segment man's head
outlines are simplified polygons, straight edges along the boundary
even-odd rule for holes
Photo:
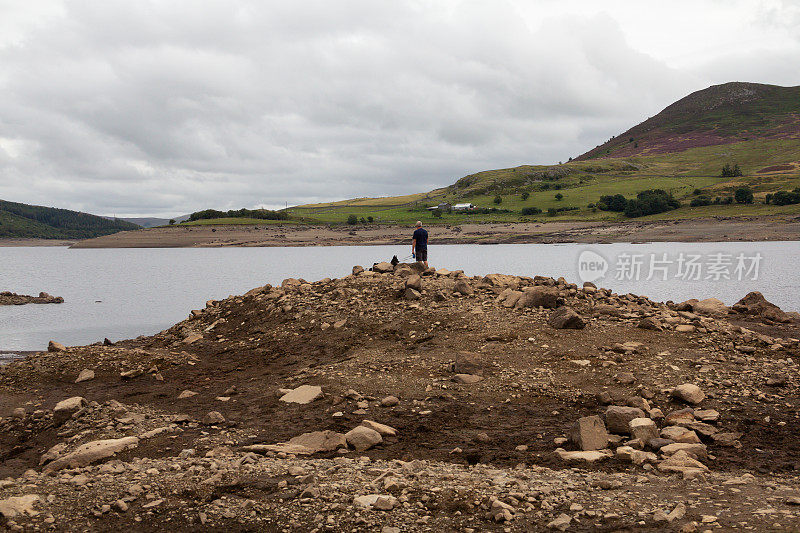
[[[418,228],[422,227],[422,223],[421,221],[417,221],[415,225],[416,228]]]

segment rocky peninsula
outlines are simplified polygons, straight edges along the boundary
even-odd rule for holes
[[[63,303],[64,299],[61,297],[56,297],[44,292],[40,292],[38,296],[22,295],[8,291],[0,292],[0,305],[14,305],[37,304],[54,304]]]
[[[154,336],[71,348],[52,341],[49,350],[0,367],[0,521],[10,530],[241,531],[636,531],[794,530],[800,522],[800,376],[800,315],[779,309],[754,292],[729,308],[716,299],[664,303],[559,279],[491,274],[481,277],[405,264],[379,263],[340,279],[287,279],[279,286],[263,286],[192,311],[187,319]]]

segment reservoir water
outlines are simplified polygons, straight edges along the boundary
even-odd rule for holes
[[[87,344],[108,338],[117,340],[156,333],[187,317],[190,310],[204,307],[206,300],[224,298],[267,283],[275,284],[290,276],[312,281],[349,275],[353,264],[368,266],[396,255],[401,259],[409,254],[409,246],[132,249],[72,249],[57,247],[0,247],[0,290],[35,295],[42,291],[65,298],[64,304],[0,306],[0,351],[44,350],[51,339],[69,345]],[[562,277],[579,284],[587,280],[620,293],[642,294],[659,301],[715,297],[730,305],[750,291],[757,290],[786,311],[800,310],[800,247],[797,242],[738,242],[730,243],[666,243],[586,245],[580,244],[446,245],[430,247],[429,261],[432,266],[463,270],[469,275],[500,273]]]

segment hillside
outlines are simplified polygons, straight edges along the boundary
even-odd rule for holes
[[[697,91],[667,107],[660,113],[571,161],[554,165],[530,165],[480,172],[463,177],[450,186],[428,192],[397,197],[367,198],[289,208],[290,215],[326,223],[345,222],[349,216],[383,222],[407,223],[419,219],[450,224],[471,221],[515,222],[522,218],[544,222],[556,218],[566,220],[611,221],[626,218],[622,214],[596,208],[601,196],[620,194],[629,200],[647,189],[663,189],[681,203],[681,208],[643,217],[649,219],[710,217],[746,217],[766,215],[794,216],[800,213],[800,205],[775,205],[766,201],[768,196],[780,191],[792,191],[800,186],[800,87],[784,87],[747,83],[729,83]],[[426,208],[442,203],[466,203],[473,203],[479,210],[470,214],[450,212],[432,213]],[[735,190],[742,187],[749,187],[754,195],[752,204],[734,202]],[[742,175],[722,175],[724,165],[738,168]],[[539,209],[542,213],[523,216],[524,207],[529,213]]]
[[[138,225],[119,220],[109,220],[99,216],[63,209],[31,205],[0,200],[0,238],[80,239],[90,238],[115,233],[121,231],[139,229]]]
[[[731,82],[695,92],[672,104],[656,115],[577,158],[583,160],[610,157],[626,157],[679,152],[688,148],[729,144],[754,139],[800,139],[800,87],[784,87],[752,83]]]

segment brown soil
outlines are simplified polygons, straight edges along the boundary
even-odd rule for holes
[[[706,242],[800,240],[800,218],[752,217],[748,218],[721,218],[647,222],[621,222],[611,223],[589,222],[498,223],[449,225],[437,225],[429,227],[431,244],[474,244],[575,242],[588,243],[663,241],[682,242]],[[317,226],[282,224],[253,226],[180,226],[164,228],[153,228],[122,233],[77,242],[73,248],[196,247],[248,246],[380,245],[410,243],[411,227],[386,225],[362,227]]]
[[[367,417],[398,429],[398,437],[361,454],[389,469],[392,460],[426,460],[432,473],[427,485],[447,487],[447,476],[485,475],[459,466],[480,463],[494,472],[513,473],[518,464],[550,481],[620,475],[634,485],[616,497],[630,507],[617,519],[595,524],[578,510],[571,530],[660,529],[647,505],[668,504],[679,494],[693,502],[687,517],[670,528],[701,520],[701,514],[715,514],[725,530],[797,525],[800,514],[781,503],[800,489],[800,419],[798,321],[781,323],[734,313],[717,318],[677,312],[674,307],[631,295],[618,296],[602,290],[592,293],[542,278],[534,283],[556,286],[562,299],[585,317],[586,329],[562,330],[548,326],[549,308],[506,309],[496,298],[508,286],[533,285],[531,278],[466,278],[476,293],[466,297],[452,291],[458,274],[424,275],[421,300],[403,299],[404,276],[368,273],[339,280],[288,283],[284,289],[265,288],[209,305],[191,318],[158,335],[105,346],[72,347],[65,352],[36,354],[3,368],[0,374],[0,476],[20,476],[30,468],[40,470],[39,457],[71,434],[70,447],[89,440],[130,434],[135,428],[119,425],[110,436],[109,418],[67,433],[51,421],[47,411],[64,398],[79,396],[106,406],[111,399],[146,415],[139,432],[181,413],[189,416],[179,433],[157,437],[115,457],[128,464],[147,457],[162,469],[181,463],[176,456],[182,449],[195,448],[199,457],[223,444],[234,450],[251,443],[279,443],[307,431],[332,430],[345,433]],[[700,407],[721,412],[717,431],[741,433],[735,448],[707,439],[710,474],[690,482],[613,459],[575,469],[554,455],[554,439],[563,437],[577,418],[602,413],[609,399],[616,405],[641,396],[666,414],[687,406],[669,397],[670,389],[682,383],[697,383],[707,396]],[[200,496],[206,485],[171,486],[164,512],[113,513],[95,519],[88,510],[98,503],[85,500],[95,489],[81,492],[63,478],[34,475],[26,492],[21,483],[0,489],[0,498],[47,488],[73,503],[49,506],[59,528],[196,530],[201,525],[183,511],[187,508],[202,510],[218,497],[244,491],[260,514],[222,517],[205,527],[240,530],[313,530],[318,520],[311,515],[282,513],[273,493],[290,502],[293,497],[273,487],[281,477],[258,470],[255,478],[217,487],[217,496]],[[453,497],[451,512],[429,510],[437,530],[502,529],[466,500]],[[508,525],[519,531],[540,530],[574,501],[600,503],[606,492],[588,488],[566,499],[564,505],[520,515]],[[286,405],[275,391],[304,384],[321,385],[324,397],[307,405]],[[454,384],[452,365],[471,358],[484,380],[471,385]],[[328,510],[352,530],[379,531],[379,521],[358,522],[347,506]],[[779,514],[752,514],[766,504],[757,494],[771,482]],[[196,423],[210,411],[221,411],[227,423],[209,427]],[[755,485],[722,484],[746,472],[757,477]],[[662,322],[663,331],[636,328],[643,316]],[[74,384],[74,379],[84,367],[97,372],[94,380]],[[300,463],[318,469],[340,453],[315,455],[320,462]],[[674,331],[669,320],[697,327],[693,334]],[[273,457],[262,468],[285,467],[293,460]],[[398,406],[380,407],[378,400],[390,394],[400,399]],[[28,413],[24,419],[8,418],[13,408],[23,406]],[[404,521],[403,530],[426,530],[427,524]],[[366,403],[361,413],[350,391],[356,391]],[[142,375],[122,380],[120,372],[138,369]],[[175,400],[186,389],[199,393],[190,399]],[[642,343],[633,349],[619,346],[622,342]],[[700,495],[716,494],[708,503]]]

